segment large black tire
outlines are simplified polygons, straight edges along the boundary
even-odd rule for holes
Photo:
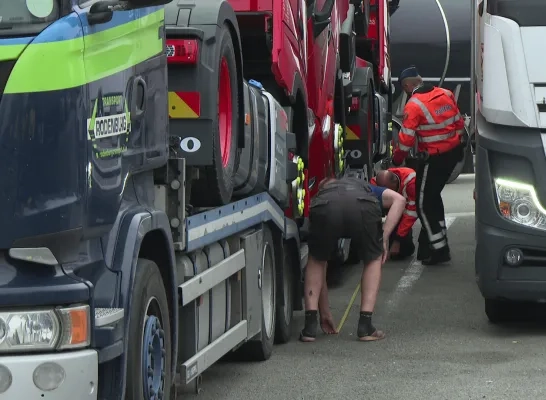
[[[293,317],[295,290],[295,278],[294,274],[295,264],[294,253],[291,245],[285,242],[284,251],[283,274],[283,285],[284,303],[279,301],[277,302],[277,306],[275,334],[275,343],[282,344],[289,342],[291,337],[291,328]]]
[[[239,151],[238,146],[239,122],[239,94],[238,90],[239,84],[237,77],[237,66],[233,41],[228,27],[224,25],[219,41],[219,58],[217,62],[219,75],[218,84],[218,112],[213,128],[213,165],[201,169],[199,180],[195,181],[191,189],[191,197],[192,205],[202,207],[212,207],[228,204],[232,197],[234,186],[234,177]],[[228,80],[230,85],[231,99],[231,130],[229,146],[229,156],[224,164],[221,149],[220,119],[221,95],[221,89]],[[222,71],[226,71],[230,79],[226,79]]]
[[[157,354],[162,354],[161,361],[162,366],[159,374],[154,376],[164,394],[163,399],[168,400],[176,400],[170,397],[172,384],[171,367],[172,346],[169,307],[164,285],[158,266],[152,261],[145,259],[139,259],[137,263],[129,320],[128,351],[125,400],[148,399],[153,397],[145,394],[145,385],[149,384],[149,377],[144,378],[145,359],[150,357],[152,350]],[[162,338],[157,346],[152,346],[150,351],[149,341],[145,342],[145,331],[158,333],[156,339]],[[145,352],[149,352],[146,357]]]
[[[515,321],[520,317],[519,312],[518,314],[520,303],[505,300],[495,299],[485,299],[485,312],[487,316],[490,323],[495,324],[501,324]]]
[[[471,151],[470,145],[468,145],[465,149],[464,159],[457,163],[448,181],[447,180],[447,184],[449,184],[455,181],[463,171],[467,162],[467,158],[469,157],[473,157],[473,155]]]
[[[275,250],[273,238],[271,231],[266,225],[263,228],[264,237],[262,253],[261,279],[262,283],[262,328],[258,337],[246,343],[241,349],[240,353],[243,358],[254,361],[267,361],[272,355],[275,337],[276,323],[276,291]],[[272,285],[267,289],[267,279]],[[264,297],[264,293],[269,294]]]

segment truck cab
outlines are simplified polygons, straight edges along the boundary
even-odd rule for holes
[[[546,4],[540,1],[482,0],[473,5],[474,53],[473,77],[476,85],[476,105],[473,121],[476,138],[476,251],[475,267],[477,283],[485,300],[485,311],[490,320],[496,323],[511,319],[518,301],[544,302],[546,298],[546,250],[545,246],[546,228],[545,219],[546,189],[543,172],[546,168],[546,149],[543,131],[546,127],[546,73],[542,65],[545,47],[543,38],[546,33],[546,25],[542,16],[546,8]]]

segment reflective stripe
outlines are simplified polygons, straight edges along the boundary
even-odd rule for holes
[[[416,202],[414,201],[407,201],[407,205],[411,206],[415,206],[416,204]]]
[[[426,119],[428,124],[433,125],[431,124],[435,124],[435,120],[434,119],[427,108],[426,107],[418,98],[413,97],[407,102],[409,103],[411,102],[419,106],[419,107],[423,113]]]
[[[416,173],[414,172],[412,173],[411,173],[406,177],[402,183],[403,188],[402,190],[402,194],[407,200],[407,185],[416,175]],[[413,202],[408,202],[408,204],[412,203],[412,205],[415,205],[415,202],[411,201]]]
[[[399,143],[399,149],[402,151],[408,152],[409,151],[413,148],[408,146],[401,144],[403,143]]]
[[[433,249],[438,250],[446,246],[447,246],[447,242],[445,239],[441,241],[436,243],[432,243],[431,246]]]
[[[405,214],[409,216],[417,218],[418,216],[416,211],[406,210],[408,209],[404,210],[404,214]]]
[[[453,137],[457,135],[457,133],[455,132],[449,132],[449,133],[437,135],[423,137],[421,136],[418,137],[418,141],[422,143],[430,143],[442,141]]]
[[[406,134],[404,135],[413,136],[411,137],[415,136],[415,131],[411,129],[404,127],[402,127],[401,132],[402,133]]]
[[[408,184],[412,179],[416,177],[416,173],[414,172],[412,173],[411,173],[404,179],[403,184],[404,186]]]
[[[439,221],[439,225],[443,228],[447,227],[446,226],[445,221],[441,220],[443,221]]]
[[[444,237],[443,233],[436,233],[438,234],[433,234],[429,235],[429,241],[432,242],[434,242],[443,239]]]
[[[423,131],[432,130],[443,129],[456,122],[460,120],[461,118],[460,114],[456,114],[458,115],[451,117],[440,123],[435,123],[423,125],[418,126],[417,130]]]

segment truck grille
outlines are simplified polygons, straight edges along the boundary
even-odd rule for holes
[[[2,96],[8,80],[12,70],[16,62],[16,60],[11,60],[7,61],[1,61],[0,64],[0,100]]]

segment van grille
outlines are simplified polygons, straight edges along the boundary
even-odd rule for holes
[[[0,100],[5,90],[5,88],[8,80],[12,70],[16,62],[16,60],[10,60],[8,61],[0,61]]]

